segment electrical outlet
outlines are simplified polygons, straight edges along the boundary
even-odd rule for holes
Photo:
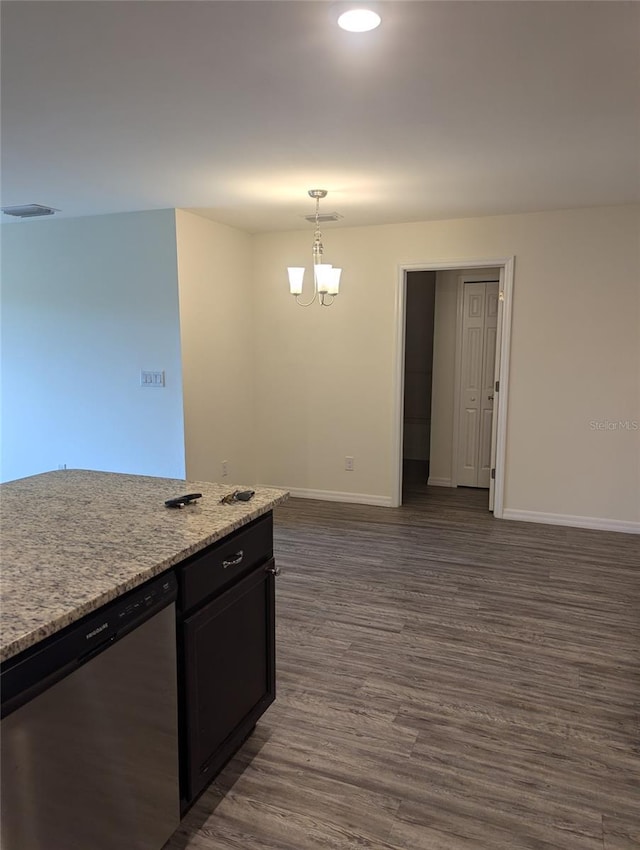
[[[228,462],[229,461],[225,460],[221,462],[221,473],[222,477],[227,477],[228,475]]]
[[[354,471],[354,458],[349,456],[348,456],[346,457],[345,458],[345,470],[348,471]]]

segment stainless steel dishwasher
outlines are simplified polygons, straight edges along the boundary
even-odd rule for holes
[[[179,823],[178,749],[175,614],[176,580],[172,573],[136,589],[3,666],[0,676],[2,691],[1,751],[1,850],[160,850]]]

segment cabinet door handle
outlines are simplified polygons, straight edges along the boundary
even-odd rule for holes
[[[267,568],[266,571],[274,575],[275,576],[279,576],[281,573],[281,569],[278,567],[273,566]]]
[[[228,560],[223,560],[222,564],[225,569],[230,566],[238,565],[242,561],[244,553],[243,550],[239,550],[232,559]]]

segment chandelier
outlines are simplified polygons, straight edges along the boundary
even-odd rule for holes
[[[333,302],[339,291],[340,278],[342,270],[324,262],[324,248],[322,242],[322,236],[319,226],[319,201],[327,195],[327,190],[320,189],[308,190],[309,195],[316,200],[315,219],[315,231],[312,251],[313,265],[313,297],[307,302],[302,301],[300,297],[303,290],[304,267],[288,267],[288,272],[290,292],[294,295],[298,304],[305,307],[309,306],[317,300],[321,306],[330,306]]]

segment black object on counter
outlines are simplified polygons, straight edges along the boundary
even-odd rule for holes
[[[184,505],[189,504],[202,497],[202,493],[191,493],[169,499],[164,502],[166,507],[175,508],[180,508]]]

